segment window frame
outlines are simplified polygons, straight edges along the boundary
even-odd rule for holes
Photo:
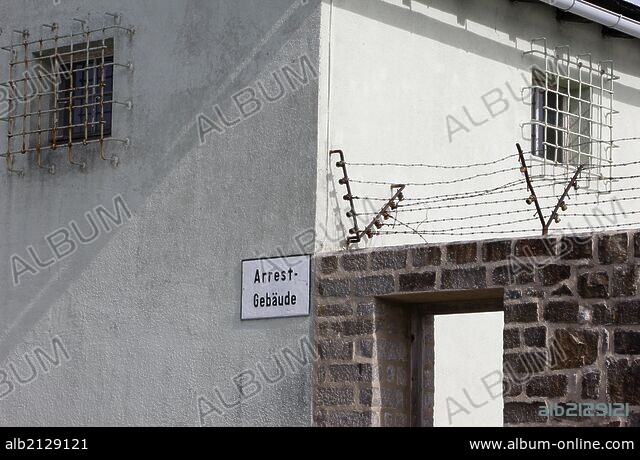
[[[591,154],[590,141],[582,142],[582,138],[591,139],[592,129],[591,122],[592,110],[591,89],[586,85],[573,84],[578,88],[573,88],[569,79],[551,74],[538,70],[534,70],[531,98],[531,150],[533,155],[560,165],[575,165],[589,163]],[[571,138],[578,138],[578,143],[574,145],[569,144]],[[578,120],[578,133],[574,128],[576,123],[574,119]],[[576,105],[578,111],[574,112]]]
[[[101,67],[102,56],[94,56],[78,62],[65,62],[67,68],[73,67],[69,70],[69,75],[64,75],[60,78],[57,90],[58,120],[63,128],[57,127],[54,134],[56,143],[75,143],[102,138],[111,137],[113,121],[113,53],[104,56],[104,90],[100,86],[102,79],[99,73],[103,71]],[[98,111],[98,105],[102,96],[105,100],[102,107]],[[104,121],[104,128],[101,134],[100,125]],[[71,140],[68,136],[71,129]],[[87,80],[86,75],[91,75]]]

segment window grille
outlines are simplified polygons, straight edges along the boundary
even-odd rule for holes
[[[546,38],[531,40],[531,49],[523,54],[541,58],[543,63],[532,67],[531,86],[525,88],[531,97],[531,120],[524,124],[530,126],[531,139],[530,170],[533,178],[553,180],[565,184],[580,164],[585,166],[579,181],[581,187],[601,193],[611,192],[611,171],[613,162],[612,153],[616,146],[613,141],[613,117],[617,112],[613,109],[614,81],[619,78],[614,74],[613,61],[601,61],[595,64],[590,54],[572,55],[569,46],[558,47],[553,50],[548,48]]]
[[[114,47],[116,37],[122,32],[133,36],[134,29],[121,26],[120,15],[107,14],[110,23],[91,28],[86,20],[74,19],[68,33],[61,33],[57,23],[41,25],[41,36],[35,39],[27,29],[12,31],[10,45],[0,48],[9,53],[8,72],[8,81],[0,85],[6,102],[0,115],[0,120],[6,124],[7,144],[0,154],[5,158],[7,169],[10,173],[25,174],[16,164],[16,160],[20,155],[33,158],[38,167],[55,174],[54,155],[49,155],[49,163],[45,162],[43,153],[65,150],[70,164],[82,168],[86,168],[86,162],[79,160],[74,151],[78,147],[97,143],[100,158],[118,164],[118,156],[105,154],[105,146],[108,142],[129,143],[128,138],[113,137],[113,120],[114,106],[120,105],[128,109],[132,108],[131,102],[118,100],[116,89],[120,72],[134,69],[131,63],[121,63],[116,59]]]

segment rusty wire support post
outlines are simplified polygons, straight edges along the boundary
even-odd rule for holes
[[[578,187],[577,180],[585,166],[581,165],[578,167],[572,178],[565,188],[563,193],[559,199],[548,219],[545,222],[545,219],[531,180],[526,163],[523,151],[519,143],[516,145],[521,165],[521,172],[524,174],[528,189],[531,194],[529,198],[526,201],[528,205],[534,203],[536,207],[536,211],[542,226],[542,236],[548,236],[550,226],[553,222],[560,223],[559,210],[566,211],[567,207],[566,202],[569,192],[573,188],[577,189]]]
[[[566,212],[567,206],[565,200],[568,196],[570,189],[573,188],[578,189],[577,180],[578,178],[584,168],[584,165],[580,165],[577,169],[574,175],[571,180],[566,187],[562,195],[559,199],[551,215],[550,215],[545,228],[547,232],[542,234],[548,235],[548,230],[552,222],[560,223],[560,218],[558,214],[559,208]]]
[[[53,151],[57,150],[58,127],[58,118],[60,114],[59,92],[58,90],[61,83],[60,81],[59,68],[61,61],[58,52],[58,40],[57,25],[52,31],[54,35],[53,39],[54,43],[52,65],[53,75],[55,75],[55,84],[53,90],[53,95],[54,97],[52,106],[53,110],[53,121],[51,133],[51,150]],[[70,68],[69,72],[71,72]]]
[[[14,169],[14,153],[13,149],[14,139],[14,130],[16,118],[14,111],[19,105],[19,101],[17,98],[17,88],[16,84],[12,79],[18,65],[18,53],[14,47],[13,34],[21,32],[14,31],[11,35],[10,60],[9,67],[9,79],[8,84],[9,92],[8,99],[7,122],[7,148],[6,157],[7,171],[11,174],[16,174],[19,176],[24,176],[24,170],[18,170]],[[28,31],[22,31],[23,40],[24,42],[24,36]]]
[[[22,155],[26,154],[27,148],[27,133],[26,135],[28,120],[27,114],[28,112],[28,105],[26,101],[29,99],[29,89],[31,89],[31,82],[29,64],[29,55],[28,34],[26,31],[23,35],[23,51],[24,55],[23,86],[22,102],[23,108],[22,118],[21,153]]]
[[[14,102],[13,99],[15,95],[13,84],[13,78],[15,50],[12,48],[10,52],[11,54],[9,66],[8,99],[7,120],[7,146],[6,157],[7,171],[10,173],[18,172],[13,170],[13,163],[14,163],[12,150],[13,142],[13,126],[14,122],[13,111]]]
[[[346,185],[347,194],[343,196],[344,200],[349,202],[350,208],[346,215],[348,218],[352,219],[353,226],[349,231],[350,235],[347,239],[347,244],[361,242],[361,233],[358,226],[357,213],[355,209],[354,200],[347,171],[344,153],[342,150],[332,150],[328,153],[331,155],[338,153],[341,159],[336,163],[336,167],[341,168],[343,172],[343,176],[339,181],[339,185]]]
[[[519,158],[521,165],[521,172],[524,174],[527,185],[527,188],[531,195],[527,200],[527,204],[535,203],[536,210],[542,226],[544,236],[545,222],[541,207],[539,203],[528,172],[528,168],[526,162],[523,151],[519,143],[515,145],[517,146]]]
[[[396,210],[400,202],[404,200],[403,192],[406,186],[403,184],[395,184],[391,186],[392,193],[395,190],[391,197],[376,216],[363,231],[362,234],[367,236],[370,240],[375,234],[373,230],[374,225],[378,230],[384,225],[384,221],[389,219],[391,217],[390,212]]]
[[[342,198],[350,203],[350,209],[345,215],[353,221],[353,226],[349,231],[349,235],[347,238],[347,244],[359,243],[365,236],[371,239],[376,235],[374,228],[379,229],[384,225],[384,221],[388,220],[391,216],[390,211],[396,210],[400,201],[404,199],[403,192],[405,188],[405,184],[397,184],[391,185],[392,196],[381,209],[372,221],[366,226],[364,230],[360,230],[357,218],[358,215],[355,209],[354,199],[347,171],[344,153],[342,150],[331,150],[330,155],[337,153],[340,155],[340,160],[335,165],[343,170],[343,176],[339,181],[340,185],[345,185],[348,193]]]

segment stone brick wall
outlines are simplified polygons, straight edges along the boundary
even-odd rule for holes
[[[639,425],[640,418],[640,231],[539,239],[524,239],[376,249],[317,256],[315,267],[315,334],[320,356],[315,368],[314,423],[323,426],[407,425],[411,416],[412,360],[412,306],[388,299],[385,295],[424,292],[470,291],[491,288],[504,289],[504,425]],[[631,405],[631,416],[619,418],[597,417],[589,418],[538,416],[539,406],[553,402],[560,404],[571,402],[625,402]],[[429,375],[429,350],[433,345],[427,328],[424,338],[423,363],[424,413],[428,417],[433,394],[433,374]]]

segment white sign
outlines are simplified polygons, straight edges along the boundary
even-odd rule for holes
[[[310,276],[311,256],[307,255],[264,259],[248,260],[242,261],[242,307],[241,320],[302,316],[310,315]]]

